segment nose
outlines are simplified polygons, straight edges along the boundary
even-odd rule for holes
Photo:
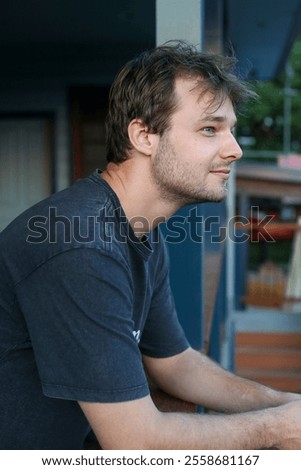
[[[242,150],[235,137],[230,131],[227,137],[225,137],[224,145],[222,153],[222,158],[233,161],[239,160],[242,156],[243,154]]]

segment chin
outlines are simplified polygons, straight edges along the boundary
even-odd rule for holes
[[[222,190],[214,195],[213,194],[212,201],[215,202],[221,202],[227,197],[228,193],[228,189],[224,187]]]
[[[218,192],[208,192],[207,194],[203,195],[200,196],[200,198],[199,202],[221,202],[227,197],[228,193],[227,189],[223,188],[223,190]]]

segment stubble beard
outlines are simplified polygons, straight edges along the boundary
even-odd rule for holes
[[[152,166],[152,177],[159,190],[162,200],[178,205],[179,208],[187,205],[196,204],[207,202],[220,202],[225,199],[227,192],[226,181],[223,187],[214,191],[205,185],[201,188],[201,184],[193,183],[196,178],[196,174],[188,164],[182,164],[174,148],[167,137],[163,136],[158,147]]]

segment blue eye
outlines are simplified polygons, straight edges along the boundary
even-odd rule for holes
[[[202,129],[203,131],[210,134],[214,133],[214,129],[215,131],[214,127],[206,127]]]

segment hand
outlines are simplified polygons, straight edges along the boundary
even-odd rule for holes
[[[301,400],[301,394],[297,393],[285,393],[284,396],[285,394],[285,399],[283,404],[298,400]]]
[[[275,411],[275,413],[280,413],[280,424],[276,431],[278,434],[279,439],[276,448],[280,450],[301,450],[301,406],[300,397],[284,405],[278,407],[270,411]]]

